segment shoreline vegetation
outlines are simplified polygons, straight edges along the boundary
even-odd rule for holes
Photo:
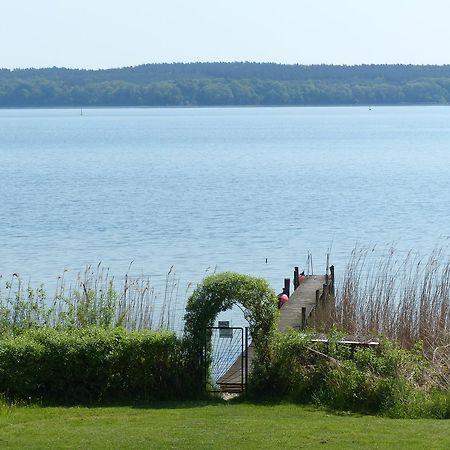
[[[183,303],[180,307],[180,290],[178,275],[172,266],[166,274],[163,292],[159,292],[152,284],[150,277],[132,276],[127,273],[122,279],[117,279],[109,273],[109,268],[99,265],[88,265],[83,272],[79,272],[75,281],[67,282],[64,273],[58,277],[53,294],[48,294],[43,283],[35,287],[28,283],[24,283],[16,272],[6,279],[0,274],[0,334],[13,334],[17,331],[32,327],[71,328],[80,328],[95,326],[106,328],[121,327],[131,331],[146,329],[157,330],[176,331],[177,314],[179,307],[183,308],[192,283],[186,286]]]
[[[59,68],[25,69],[0,69],[0,108],[43,107],[183,107],[218,106],[318,106],[417,105],[450,105],[450,65],[437,66],[401,65],[365,65],[349,66],[327,65],[291,65],[243,62],[220,63],[196,63],[148,64],[132,67],[92,70]]]
[[[302,105],[281,105],[277,104],[271,105],[189,105],[185,106],[181,105],[173,106],[162,105],[150,106],[113,106],[102,105],[96,106],[21,106],[17,107],[13,106],[0,106],[0,111],[17,110],[77,110],[84,109],[82,111],[112,109],[116,110],[147,109],[228,109],[265,108],[277,108],[281,109],[286,108],[346,108],[350,107],[361,108],[373,107],[373,104],[360,104],[356,105],[342,104]],[[446,108],[450,106],[450,103],[446,104],[426,103],[415,103],[395,104],[388,103],[384,104],[377,104],[376,107],[424,107],[429,106]]]
[[[376,249],[360,248],[353,250],[351,259],[344,271],[334,302],[319,310],[315,322],[316,328],[330,331],[333,327],[342,330],[353,336],[383,337],[395,342],[402,348],[410,350],[419,344],[424,357],[435,370],[432,383],[445,389],[450,389],[450,262],[447,248],[437,248],[427,257],[421,258],[414,252],[410,251],[404,256],[400,256],[394,248],[386,249],[381,256],[371,257]]]
[[[390,248],[376,255],[374,249],[356,248],[336,287],[336,293],[331,302],[317,311],[310,329],[305,332],[294,330],[286,334],[275,334],[269,345],[266,361],[253,369],[247,399],[282,400],[329,407],[333,409],[402,417],[450,418],[450,264],[447,248],[438,249],[424,259],[411,252],[405,256]],[[48,296],[42,286],[36,289],[22,283],[16,274],[0,281],[0,393],[9,401],[21,401],[86,404],[109,401],[150,401],[171,399],[198,398],[202,390],[196,369],[191,363],[198,355],[198,348],[184,335],[174,334],[175,317],[183,295],[188,298],[190,286],[181,294],[173,267],[167,274],[164,294],[158,297],[148,279],[134,279],[128,275],[118,284],[101,265],[87,267],[73,288],[61,277],[53,296]],[[381,349],[362,348],[354,352],[337,342],[345,335],[381,338]],[[322,331],[327,333],[330,344],[311,343],[311,339]],[[217,279],[232,281],[233,274],[224,273]],[[197,298],[198,304],[201,313],[202,298]]]

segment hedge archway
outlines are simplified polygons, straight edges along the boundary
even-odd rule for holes
[[[207,333],[207,327],[212,327],[219,312],[228,310],[235,305],[242,306],[245,318],[248,322],[255,349],[254,365],[267,365],[270,361],[270,341],[276,329],[279,313],[277,306],[277,296],[265,279],[229,272],[207,276],[202,283],[197,287],[188,300],[186,307],[185,322],[185,336],[190,345],[194,355],[198,356],[199,352],[205,344],[205,336],[211,337]]]

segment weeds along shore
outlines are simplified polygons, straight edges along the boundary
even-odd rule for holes
[[[355,248],[341,278],[337,284],[334,299],[317,313],[316,327],[322,331],[338,328],[353,336],[376,337],[384,337],[399,344],[402,348],[410,349],[417,345],[422,347],[424,356],[438,371],[441,385],[447,388],[450,384],[450,261],[448,248],[438,248],[425,258],[412,251],[402,255],[393,248],[380,253],[374,249],[362,248]]]
[[[348,263],[337,282],[334,299],[317,312],[315,323],[316,331],[327,331],[335,327],[350,335],[357,336],[386,337],[408,350],[420,343],[425,357],[443,374],[447,387],[450,379],[450,261],[448,248],[438,248],[425,258],[412,251],[403,254],[392,248],[379,252],[371,248],[357,248],[353,250]],[[184,306],[192,285],[180,289],[179,278],[172,266],[167,273],[162,292],[157,292],[149,277],[133,277],[127,274],[121,279],[115,279],[106,268],[99,264],[95,266],[87,266],[83,272],[79,273],[74,283],[68,283],[62,274],[59,278],[53,295],[49,295],[42,285],[36,289],[23,282],[16,273],[6,279],[0,276],[0,335],[12,334],[31,327],[78,328],[93,326],[107,328],[120,326],[128,330],[140,330],[147,329],[177,331],[183,328],[181,323]]]
[[[191,285],[187,285],[184,292],[180,293],[180,284],[178,276],[172,266],[165,276],[163,291],[158,291],[152,284],[150,277],[134,277],[127,274],[121,279],[117,279],[110,275],[109,269],[98,264],[97,266],[87,266],[84,271],[79,273],[74,282],[68,282],[65,278],[64,274],[57,279],[56,287],[53,294],[48,294],[43,284],[36,288],[22,281],[19,275],[15,273],[7,279],[0,275],[0,334],[11,334],[35,326],[42,326],[58,328],[82,328],[92,326],[107,328],[119,326],[131,331],[147,329],[176,331],[180,328],[177,324],[179,312],[183,307]]]
[[[445,249],[435,251],[423,260],[412,252],[401,255],[391,248],[387,253],[377,254],[370,249],[355,249],[335,288],[335,294],[320,304],[308,331],[292,330],[274,335],[268,347],[271,356],[263,363],[253,366],[248,394],[257,399],[271,397],[327,406],[337,410],[369,412],[397,417],[450,418],[450,264]],[[9,401],[53,401],[57,403],[98,402],[121,399],[180,399],[203,394],[196,364],[199,348],[185,336],[176,336],[190,288],[180,289],[179,277],[172,268],[167,272],[161,293],[157,292],[149,277],[133,277],[128,274],[117,280],[100,265],[87,267],[71,285],[61,276],[51,297],[42,287],[33,288],[16,274],[1,280],[0,301],[0,394]],[[342,343],[342,336],[361,338],[376,337],[381,344],[376,348],[360,348],[355,351]],[[312,341],[319,332],[327,332],[327,344]]]

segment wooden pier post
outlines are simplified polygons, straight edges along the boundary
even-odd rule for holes
[[[330,266],[331,284],[331,292],[334,296],[334,288],[335,274],[335,270],[334,265],[332,265]]]
[[[316,311],[319,305],[320,297],[320,290],[316,290],[315,293],[315,305]]]
[[[285,292],[288,297],[290,297],[290,278],[285,278],[284,281],[284,286]]]
[[[302,307],[301,310],[301,327],[302,331],[306,329],[306,307]]]
[[[294,278],[293,282],[294,290],[296,290],[298,288],[299,284],[299,269],[296,265],[294,268]]]

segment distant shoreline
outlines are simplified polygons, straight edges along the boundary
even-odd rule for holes
[[[357,66],[333,65],[284,65],[265,63],[236,62],[231,63],[147,64],[138,66],[101,70],[80,70],[60,68],[26,69],[0,69],[0,106],[18,108],[27,107],[242,107],[255,106],[266,107],[286,106],[290,107],[307,106],[450,105],[450,65],[435,66],[401,65],[361,65]]]
[[[169,106],[165,105],[157,106],[111,106],[109,105],[83,106],[0,106],[0,110],[78,110],[83,109],[83,111],[88,110],[113,109],[243,109],[256,108],[260,109],[275,108],[283,108],[287,109],[300,108],[370,108],[374,109],[378,108],[395,107],[449,107],[450,103],[446,104],[431,103],[427,104],[421,103],[390,104],[373,104],[359,105],[349,104],[328,104],[324,105],[320,104],[302,105],[219,105],[194,105],[186,106],[182,105],[176,106]]]

